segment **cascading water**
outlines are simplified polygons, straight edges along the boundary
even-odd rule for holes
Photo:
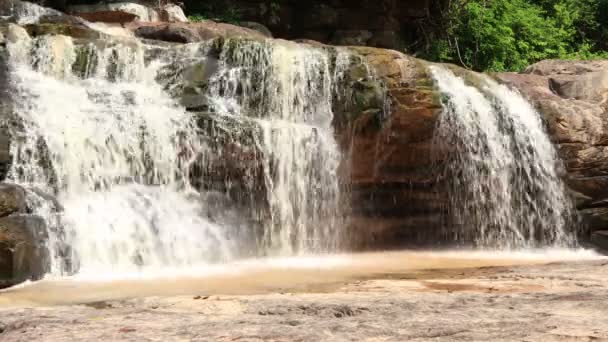
[[[211,78],[208,94],[211,110],[219,114],[250,118],[261,129],[256,141],[263,157],[264,179],[269,216],[260,244],[263,250],[270,254],[288,254],[327,251],[334,249],[339,242],[340,231],[337,227],[340,193],[337,173],[340,157],[338,147],[333,135],[332,122],[332,98],[349,59],[339,52],[333,64],[328,53],[319,48],[297,46],[293,43],[282,41],[248,41],[238,42],[227,40],[223,45],[219,59],[217,72]]]
[[[557,154],[546,133],[539,115],[520,94],[483,76],[478,80],[481,90],[469,85],[444,67],[431,66],[430,70],[437,86],[443,95],[442,103],[445,110],[436,131],[436,143],[456,149],[448,163],[448,178],[452,223],[456,228],[458,240],[472,241],[481,246],[505,249],[550,246],[572,246],[575,242],[575,235],[569,231],[572,221],[570,201],[557,171],[560,165]]]
[[[255,228],[241,225],[246,220],[211,193],[199,193],[191,184],[193,167],[207,151],[196,121],[198,116],[176,103],[163,73],[175,70],[177,54],[191,61],[213,66],[213,60],[207,56],[215,42],[170,49],[147,47],[135,39],[116,38],[84,44],[63,36],[42,36],[9,44],[14,121],[10,124],[12,164],[8,179],[33,190],[29,195],[36,214],[45,217],[49,232],[48,248],[52,257],[51,273],[129,274],[142,269],[177,268],[253,255],[291,255],[333,251],[340,242],[340,193],[337,172],[341,155],[332,132],[333,102],[342,93],[336,92],[350,61],[350,55],[340,50],[333,55],[322,48],[297,46],[284,41],[222,41],[215,71],[208,75],[206,96],[209,110],[218,118],[239,118],[255,126],[254,143],[261,154],[262,184],[255,184],[251,191],[265,190],[264,203],[251,203],[251,208],[261,213],[263,230],[258,236],[251,232],[244,238],[238,235]],[[55,213],[38,190],[56,195],[62,210]],[[243,252],[241,240],[258,239],[255,252]]]
[[[60,274],[69,271],[107,273],[131,272],[142,267],[176,267],[231,258],[231,250],[223,228],[205,219],[198,195],[189,185],[187,172],[192,157],[198,148],[193,119],[183,108],[177,106],[154,79],[162,61],[144,62],[143,47],[136,41],[81,45],[76,46],[70,37],[59,36],[45,36],[29,41],[24,40],[10,46],[14,111],[20,124],[13,125],[11,153],[14,159],[8,178],[27,187],[38,188],[56,195],[64,210],[58,217],[52,217],[48,210],[38,209],[37,214],[45,216],[50,232],[49,250],[53,256],[51,273]],[[72,261],[71,270],[61,263],[66,258]]]

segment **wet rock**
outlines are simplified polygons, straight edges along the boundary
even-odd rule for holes
[[[62,35],[72,37],[72,38],[87,39],[91,40],[106,37],[106,35],[100,32],[85,26],[80,25],[64,24],[45,23],[43,24],[29,24],[24,26],[28,33],[33,37],[45,35]]]
[[[23,188],[19,186],[14,184],[4,183],[0,183],[0,217],[8,216],[8,215],[16,213],[24,213],[27,207],[26,202],[26,192]]]
[[[337,45],[365,46],[373,36],[372,32],[365,30],[343,30],[341,31],[336,31],[333,36],[331,43]]]
[[[158,21],[160,17],[159,13],[155,10],[139,3],[127,2],[115,2],[111,3],[103,3],[88,5],[73,5],[68,7],[68,12],[92,22],[125,23],[123,22],[140,21],[149,22],[154,21]]]
[[[195,23],[135,23],[128,26],[134,32],[136,36],[143,38],[178,43],[190,43],[211,40],[217,38],[229,38],[244,37],[256,39],[263,39],[264,35],[254,30],[229,24],[221,23],[210,21]]]
[[[592,234],[591,239],[591,243],[598,248],[602,249],[604,251],[608,251],[608,231],[603,230],[605,231],[597,231]]]
[[[342,163],[341,170],[349,182],[351,200],[350,229],[356,240],[351,243],[360,247],[397,247],[401,244],[412,243],[430,236],[442,226],[441,216],[445,207],[445,199],[437,182],[438,176],[434,171],[441,160],[441,151],[436,151],[433,142],[434,130],[442,109],[423,62],[394,51],[362,47],[348,47],[351,51],[359,55],[374,73],[373,77],[353,85],[354,93],[352,104],[345,110],[349,123],[338,128],[340,143],[348,157]],[[349,78],[358,80],[365,70],[351,66]]]
[[[4,123],[0,127],[0,181],[5,179],[11,164],[12,160],[10,153],[10,137],[6,125],[12,112],[12,105],[10,93],[10,72],[8,62],[8,52],[6,48],[6,42],[14,39],[13,30],[7,30],[2,34],[3,29],[0,29],[0,35],[4,37],[5,40],[0,39],[0,122]]]
[[[17,215],[0,218],[0,287],[5,287],[20,283],[26,280],[32,280],[39,279],[48,271],[49,257],[46,247],[47,233],[44,220],[38,216],[28,215]]]
[[[262,24],[257,22],[246,21],[244,22],[239,22],[238,26],[244,27],[258,32],[265,36],[265,37],[272,38],[273,36],[271,31],[267,27]]]

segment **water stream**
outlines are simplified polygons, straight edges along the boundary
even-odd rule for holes
[[[444,111],[436,131],[436,143],[455,148],[446,167],[451,218],[455,233],[453,237],[458,241],[474,241],[477,245],[502,249],[531,248],[543,246],[571,246],[575,244],[572,207],[564,185],[558,173],[561,164],[538,113],[520,94],[484,76],[477,76],[478,88],[468,84],[444,67],[432,66],[431,72],[437,86],[443,95],[442,103]]]

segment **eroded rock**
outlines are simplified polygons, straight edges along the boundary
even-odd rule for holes
[[[156,10],[135,2],[114,2],[110,3],[101,3],[89,5],[73,5],[68,7],[68,12],[92,22],[100,22],[121,23],[135,21],[142,21],[146,22],[155,21],[159,21],[160,17],[159,13]]]
[[[222,37],[229,38],[243,37],[257,39],[261,39],[265,38],[263,34],[255,30],[224,23],[218,23],[211,21],[196,23],[134,23],[128,26],[139,38],[151,39],[179,43],[188,43],[204,41]]]
[[[26,202],[26,191],[21,187],[17,185],[13,184],[4,183],[0,183],[0,217],[8,216],[8,215],[16,213],[25,213],[27,205]]]
[[[0,218],[0,287],[4,287],[14,285],[29,279],[32,280],[39,279],[48,271],[49,257],[46,247],[47,233],[44,221],[41,217],[30,215],[22,214],[18,215]]]

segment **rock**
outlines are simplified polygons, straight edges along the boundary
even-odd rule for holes
[[[104,3],[89,5],[73,5],[68,7],[68,11],[70,14],[78,16],[92,22],[100,22],[121,23],[135,21],[151,22],[158,21],[160,17],[156,10],[140,4],[131,2],[118,2],[114,3]]]
[[[406,45],[402,41],[401,37],[400,37],[398,32],[394,30],[383,30],[374,32],[372,37],[368,43],[371,46],[383,48],[400,50]]]
[[[364,30],[341,30],[335,32],[332,38],[331,43],[337,45],[341,45],[362,46],[367,45],[368,41],[374,36],[370,31]]]
[[[238,25],[258,32],[268,38],[272,38],[273,37],[272,33],[267,27],[262,24],[257,22],[246,21],[244,22],[239,22]]]
[[[0,25],[0,31],[5,38],[7,42],[14,43],[22,41],[29,41],[30,37],[26,29],[20,26],[15,24],[10,23],[6,25]]]
[[[608,231],[597,231],[592,234],[591,239],[591,243],[595,246],[605,251],[608,251]]]
[[[595,102],[603,102],[608,94],[608,70],[598,70],[600,71],[590,72],[579,76],[575,76],[571,78],[550,78],[549,80],[551,89],[563,98],[568,99],[585,100]]]
[[[341,169],[343,176],[348,178],[351,191],[350,236],[357,238],[352,243],[360,248],[373,247],[401,247],[405,244],[423,240],[441,229],[443,209],[446,203],[437,184],[437,176],[433,171],[438,161],[432,142],[437,121],[442,111],[423,62],[394,51],[362,47],[348,47],[350,51],[362,57],[364,61],[375,74],[363,82],[356,80],[352,86],[355,91],[360,87],[367,90],[354,95],[356,105],[347,107],[348,123],[338,130],[340,144],[349,157],[344,160]],[[351,80],[360,79],[367,68],[361,69],[352,64],[349,70]]]
[[[25,25],[26,31],[33,37],[45,35],[59,35],[68,36],[74,38],[93,40],[91,39],[99,39],[107,36],[103,33],[88,27],[79,25],[63,24],[49,24],[31,24]]]
[[[26,191],[21,187],[17,185],[13,184],[4,183],[0,183],[0,217],[7,216],[16,213],[24,213],[26,210]]]
[[[10,153],[10,137],[7,128],[7,124],[13,109],[12,104],[10,90],[10,68],[8,62],[8,52],[6,48],[6,43],[11,41],[16,38],[16,33],[21,31],[17,30],[18,26],[9,24],[7,28],[0,26],[0,36],[4,36],[0,40],[0,122],[3,122],[0,126],[0,181],[5,179],[11,164],[12,160]]]
[[[166,22],[180,22],[184,23],[189,22],[181,7],[174,4],[167,4],[161,9],[160,14],[160,20]]]
[[[0,218],[0,287],[5,287],[14,285],[29,279],[30,280],[40,279],[48,270],[49,264],[49,255],[46,247],[47,234],[45,224],[43,219],[37,216],[27,215],[17,215]]]
[[[159,40],[163,41],[181,43],[188,43],[204,41],[222,37],[227,38],[244,37],[256,39],[263,39],[264,35],[254,30],[229,24],[222,23],[218,23],[211,21],[205,21],[198,23],[152,23],[148,24],[144,23],[137,23],[127,26],[134,31],[136,36],[147,39]]]

